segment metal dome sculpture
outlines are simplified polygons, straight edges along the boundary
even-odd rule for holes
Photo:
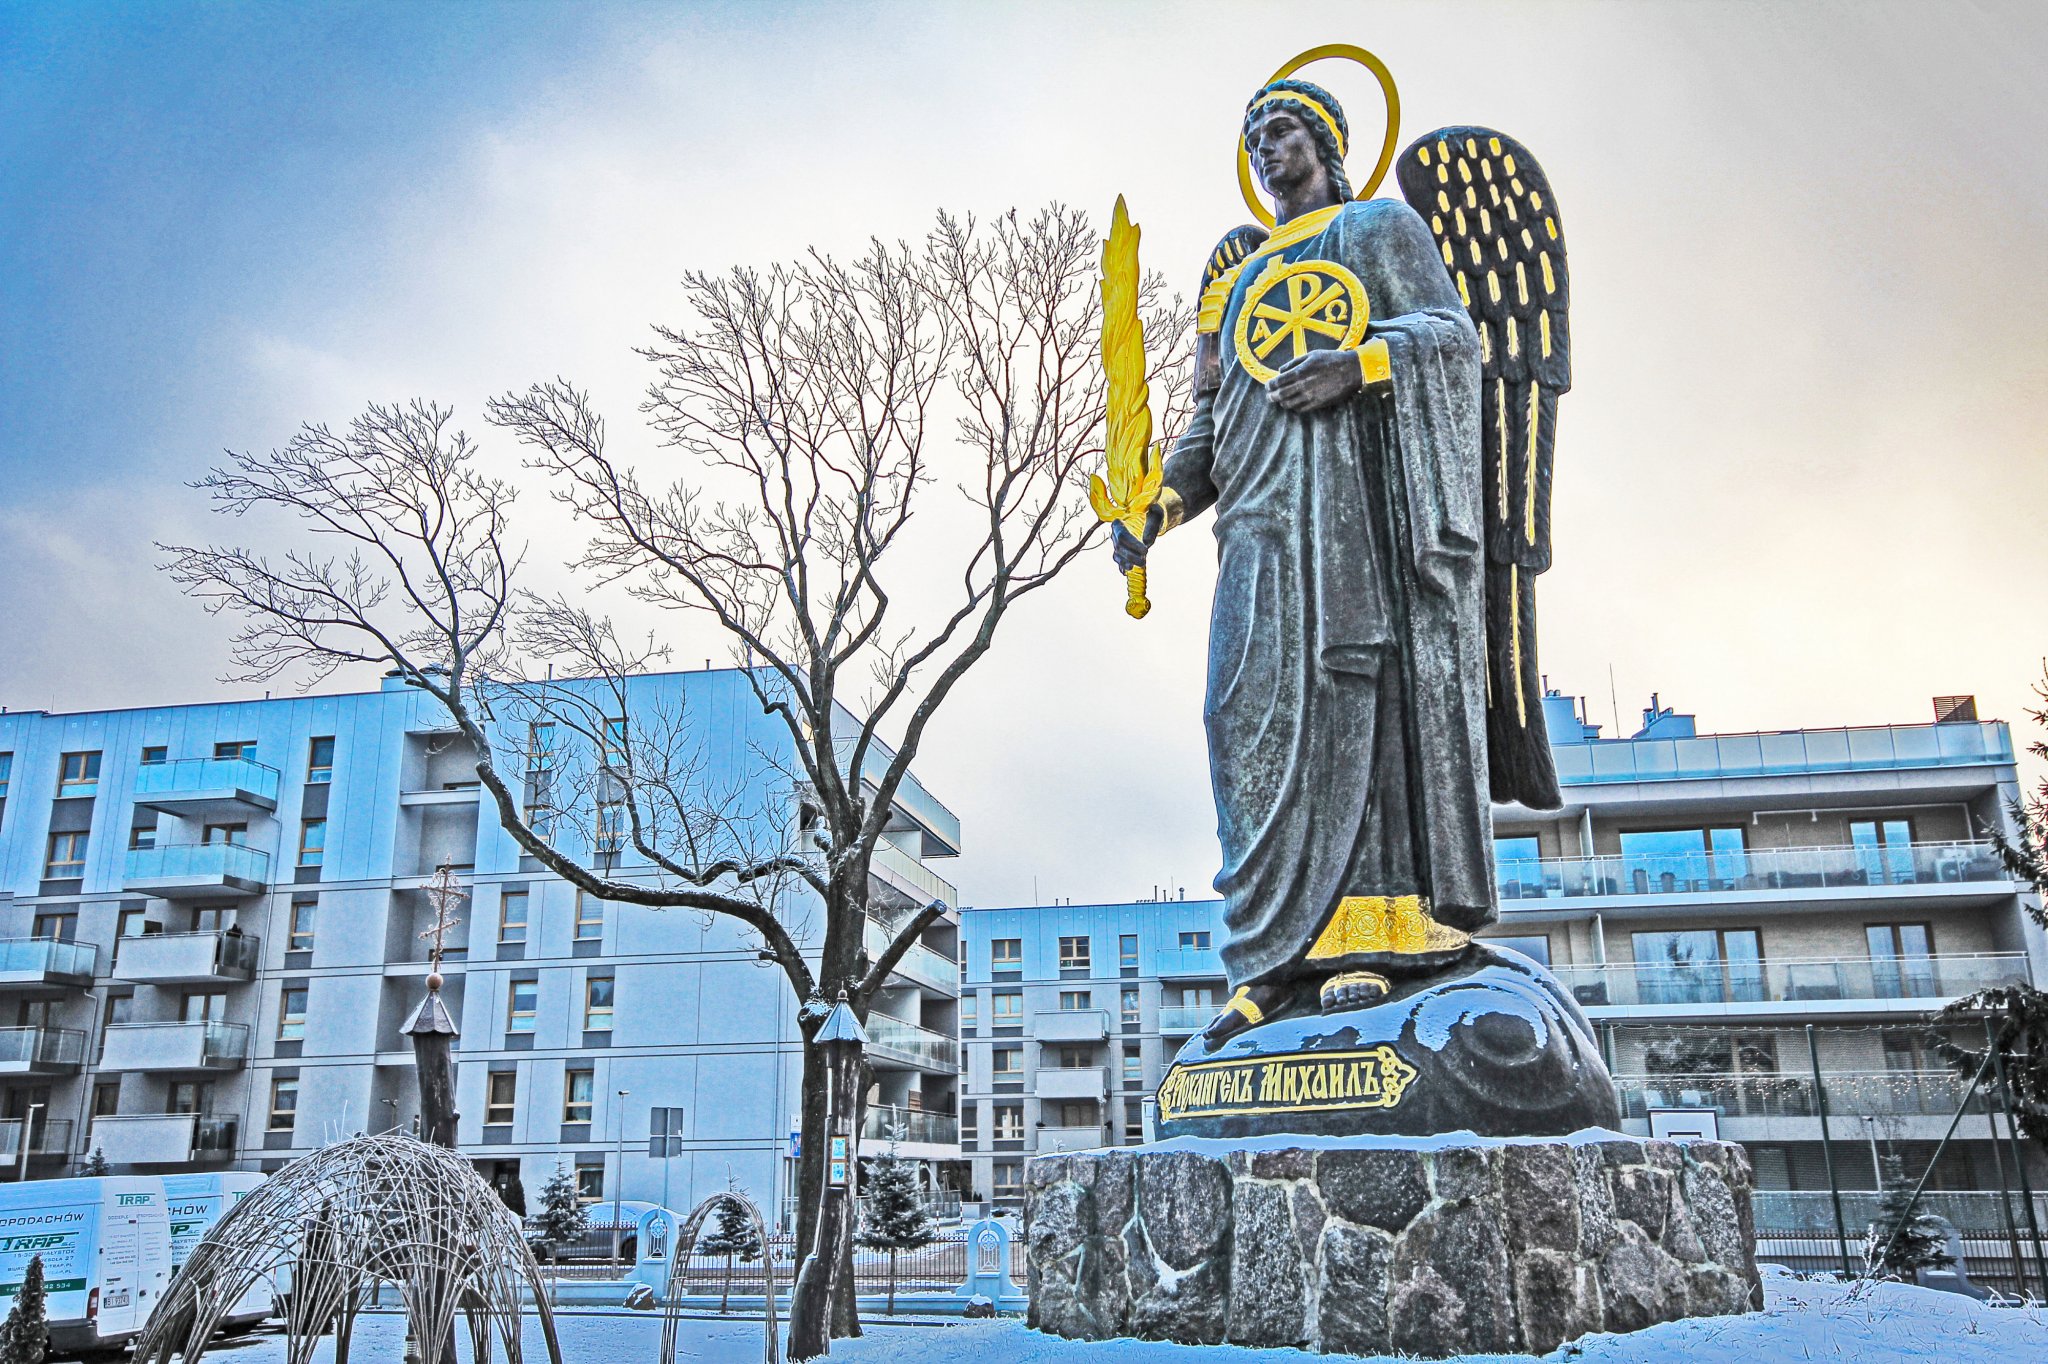
[[[457,1311],[466,1314],[475,1364],[490,1364],[494,1335],[508,1364],[521,1364],[522,1288],[530,1291],[552,1364],[563,1361],[543,1281],[516,1215],[458,1153],[397,1131],[346,1140],[291,1162],[244,1198],[215,1224],[171,1283],[136,1344],[135,1364],[168,1364],[174,1350],[197,1364],[225,1313],[265,1282],[281,1299],[286,1331],[286,1364],[309,1364],[323,1334],[336,1335],[332,1364],[347,1364],[353,1321],[386,1282],[399,1292],[419,1360],[440,1361],[450,1344]]]

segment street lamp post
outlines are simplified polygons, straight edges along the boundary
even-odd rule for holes
[[[621,1215],[623,1176],[624,1130],[626,1117],[625,1100],[631,1091],[620,1089],[615,1092],[618,1098],[616,1128],[617,1152],[617,1166],[614,1187],[614,1215],[613,1219],[611,1257],[615,1266],[619,1263],[621,1246]]]
[[[41,1103],[31,1103],[27,1107],[23,1121],[17,1164],[17,1182],[25,1181],[29,1153],[33,1136],[36,1113],[46,1106]]]

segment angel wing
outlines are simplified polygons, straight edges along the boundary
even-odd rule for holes
[[[1396,162],[1403,197],[1427,222],[1480,337],[1487,520],[1488,737],[1493,798],[1548,809],[1561,804],[1543,716],[1543,684],[1537,661],[1533,579],[1551,565],[1550,501],[1558,397],[1570,388],[1568,311],[1569,283],[1561,219],[1546,176],[1522,143],[1489,128],[1460,125],[1437,130],[1412,143]]]

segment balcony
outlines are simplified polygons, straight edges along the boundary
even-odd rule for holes
[[[1154,955],[1158,974],[1163,979],[1224,979],[1225,973],[1218,951],[1213,948],[1178,947],[1158,950]]]
[[[1729,1118],[1817,1117],[1818,1111],[1811,1074],[1754,1072],[1741,1074],[1709,1073],[1674,1075],[1627,1074],[1614,1076],[1625,1118],[1646,1118],[1650,1108],[1685,1107],[1712,1108]],[[1962,1100],[1965,1085],[1953,1072],[1940,1070],[1823,1072],[1830,1118],[1852,1120],[1864,1116],[1906,1116],[1951,1117]],[[1972,1098],[1969,1113],[1985,1112],[1982,1094]]]
[[[263,891],[269,880],[270,858],[267,852],[242,844],[218,842],[203,844],[173,844],[128,851],[123,885],[126,890],[172,899],[182,899],[253,895]]]
[[[82,1065],[86,1033],[74,1028],[30,1027],[0,1028],[0,1076],[23,1076],[74,1074]]]
[[[886,1064],[892,1062],[912,1068],[957,1074],[959,1064],[959,1044],[957,1038],[933,1031],[913,1023],[879,1014],[871,1014],[864,1024],[869,1040],[868,1055],[872,1061]]]
[[[144,984],[198,984],[248,981],[260,965],[261,941],[258,937],[232,932],[136,935],[118,940],[112,971],[113,979]]]
[[[72,1120],[64,1118],[54,1119],[39,1115],[33,1120],[34,1128],[28,1151],[28,1157],[52,1156],[63,1157],[71,1154]],[[25,1123],[22,1119],[0,1120],[0,1164],[18,1164],[22,1156],[21,1146]]]
[[[98,948],[95,944],[42,938],[0,939],[0,988],[56,986],[77,987],[89,986],[95,973]]]
[[[249,1030],[246,1025],[207,1020],[203,1021],[115,1024],[105,1028],[104,1049],[98,1068],[107,1071],[227,1071],[241,1068],[248,1058]]]
[[[138,806],[178,814],[198,814],[231,807],[274,812],[280,791],[280,775],[277,770],[244,758],[205,758],[143,764],[137,770],[134,801]]]
[[[1107,1014],[1104,1010],[1085,1009],[1033,1013],[1029,1036],[1042,1043],[1103,1041],[1108,1031]]]
[[[1159,1031],[1163,1034],[1192,1034],[1202,1031],[1216,1016],[1217,1010],[1214,1006],[1190,1005],[1160,1006],[1158,1011]]]
[[[185,1113],[181,1114],[132,1114],[104,1115],[93,1119],[88,1130],[88,1144],[117,1166],[180,1164],[231,1159],[237,1144],[237,1119],[232,1116]]]
[[[877,842],[870,863],[871,875],[921,908],[936,900],[942,901],[949,910],[958,910],[958,892],[954,886],[914,858],[886,842]]]
[[[1036,1148],[1038,1154],[1047,1154],[1100,1149],[1109,1144],[1102,1124],[1077,1127],[1043,1127],[1038,1130]]]
[[[1102,1101],[1106,1093],[1106,1079],[1104,1070],[1099,1067],[1073,1068],[1041,1065],[1036,1073],[1035,1095],[1042,1100],[1085,1100]]]
[[[861,1138],[861,1145],[868,1150],[883,1149],[893,1140],[909,1145],[957,1146],[959,1141],[957,1116],[890,1105],[870,1105],[864,1111]]]
[[[1987,953],[1892,959],[1836,958],[1648,963],[1624,962],[1590,966],[1553,966],[1553,971],[1582,1005],[1592,1009],[1654,1009],[1673,1016],[1698,1011],[1712,1015],[1775,1012],[1759,1006],[1824,1003],[1850,1003],[1907,1011],[1924,1011],[1950,999],[1993,985],[2024,983],[2030,978],[2025,953]]]
[[[1502,860],[1496,871],[1501,901],[1689,895],[1723,898],[1734,892],[1780,892],[1795,898],[1802,892],[1893,887],[1992,888],[2014,883],[1991,843],[1931,842],[1887,847],[1834,846],[1665,855],[1611,855],[1579,858]]]
[[[957,961],[946,957],[919,942],[912,944],[896,964],[894,973],[924,988],[949,997],[957,996],[959,989],[959,966]],[[894,935],[883,923],[871,917],[866,924],[865,945],[870,957],[878,958]]]
[[[2010,764],[2015,760],[2008,734],[1996,721],[1699,736],[1691,738],[1607,740],[1554,745],[1553,750],[1559,782],[1565,786],[1686,779],[1775,776],[1827,772],[1880,771]]]

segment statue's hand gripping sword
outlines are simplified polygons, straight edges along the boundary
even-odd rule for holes
[[[1103,251],[1100,287],[1102,300],[1101,346],[1106,382],[1105,474],[1089,476],[1089,497],[1092,508],[1103,522],[1119,522],[1142,543],[1149,511],[1161,491],[1165,441],[1153,442],[1143,330],[1138,308],[1140,275],[1138,261],[1139,229],[1129,221],[1123,197],[1119,195]],[[1126,613],[1140,619],[1149,612],[1144,565],[1128,569]]]

